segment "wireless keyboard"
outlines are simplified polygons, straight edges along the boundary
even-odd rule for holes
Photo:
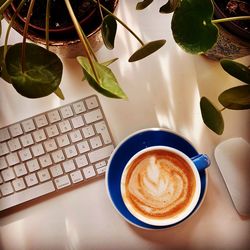
[[[114,145],[110,131],[99,101],[97,96],[93,95],[72,103],[29,118],[24,120],[0,129],[0,211],[13,207],[52,193],[57,194],[69,187],[77,186],[78,183],[85,183],[87,180],[96,178],[105,173],[107,161],[109,157],[114,149]]]

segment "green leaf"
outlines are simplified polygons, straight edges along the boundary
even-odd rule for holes
[[[220,63],[224,70],[232,76],[248,84],[250,84],[250,69],[246,66],[240,63],[236,62],[232,60],[226,59],[222,59],[220,62]]]
[[[62,75],[63,66],[58,56],[51,52],[37,45],[29,43],[26,44],[26,48],[25,63],[24,72],[22,72],[21,59],[20,57],[22,48],[22,44],[21,43],[13,45],[9,48],[5,58],[6,66],[7,71],[11,79],[13,85],[17,92],[26,97],[33,98],[37,98],[46,96],[54,92],[58,87],[60,83]]]
[[[224,121],[221,113],[212,103],[208,98],[204,97],[202,97],[200,101],[200,107],[203,120],[206,125],[206,126],[219,135],[220,135],[223,133],[224,129]]]
[[[153,41],[146,44],[139,49],[129,58],[129,62],[133,62],[144,58],[148,56],[161,48],[166,42],[166,40],[156,40],[158,41]]]
[[[116,20],[113,16],[109,15],[106,15],[104,19],[102,25],[101,31],[102,33],[102,37],[105,45],[108,49],[112,49],[114,48],[114,44],[117,28],[117,24]]]
[[[9,75],[6,69],[6,66],[4,58],[4,46],[1,46],[0,49],[0,77],[4,80],[9,83],[11,83],[11,80]]]
[[[153,1],[154,0],[144,0],[142,1],[137,3],[136,8],[136,10],[140,10],[144,9],[150,5]]]
[[[173,15],[171,25],[173,36],[177,44],[189,53],[197,54],[205,52],[211,48],[217,42],[218,34],[218,28],[211,22],[213,15],[213,6],[211,0],[186,0],[180,2],[180,6],[176,9]]]
[[[60,88],[59,86],[54,92],[60,99],[64,100],[65,98],[61,89]]]
[[[225,108],[235,110],[239,110],[250,109],[250,87],[249,85],[245,85],[243,86],[239,86],[231,88],[227,90],[220,94],[219,98],[219,101]]]
[[[114,75],[111,70],[107,67],[97,62],[93,62],[99,78],[98,81],[95,77],[93,71],[89,62],[87,58],[78,55],[77,59],[80,65],[81,65],[85,76],[90,85],[97,91],[105,96],[113,98],[116,98],[127,99],[126,95],[120,87]]]
[[[167,3],[160,8],[160,13],[168,13],[166,14],[174,12],[177,7],[179,6],[180,2],[180,0],[169,0]]]
[[[105,66],[108,66],[118,60],[120,58],[114,58],[108,61],[102,62],[101,64]]]

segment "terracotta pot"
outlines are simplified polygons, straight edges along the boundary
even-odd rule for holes
[[[245,30],[235,22],[226,22],[218,26],[219,28],[219,35],[218,40],[214,47],[205,53],[208,58],[216,60],[219,60],[223,58],[234,59],[249,55],[250,55],[250,30]],[[214,0],[214,15],[215,19],[223,18],[227,17]]]
[[[83,46],[80,41],[74,29],[72,30],[67,29],[66,33],[61,31],[50,33],[50,44],[49,48],[52,52],[56,53],[62,57],[72,58],[80,55],[84,55],[84,51]],[[96,9],[90,13],[84,20],[80,21],[82,28],[87,36],[90,43],[94,51],[100,49],[103,44],[101,33],[101,20],[100,15],[97,9]],[[45,32],[39,28],[33,27],[28,31],[27,38],[34,42],[46,46],[45,36]],[[24,24],[22,20],[18,18],[13,24],[14,29],[21,34],[23,34]],[[12,8],[8,8],[4,14],[5,19],[9,22],[14,12]],[[113,12],[116,10],[119,0],[110,0],[109,10]]]

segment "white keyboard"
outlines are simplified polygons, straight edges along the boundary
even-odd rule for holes
[[[86,180],[93,179],[105,173],[107,161],[109,157],[114,149],[114,145],[110,131],[102,109],[97,96],[93,95],[72,103],[29,118],[24,120],[0,129],[0,211],[19,205],[40,197],[53,193],[59,193],[67,188],[77,186],[77,184],[86,182]]]

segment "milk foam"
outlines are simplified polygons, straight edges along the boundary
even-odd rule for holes
[[[167,155],[161,153],[159,154],[150,152],[150,154],[146,153],[140,160],[133,163],[129,169],[126,180],[126,198],[133,207],[141,213],[150,217],[165,217],[172,216],[188,204],[193,194],[195,188],[193,187],[194,183],[194,176],[192,177],[193,172],[189,170],[189,166],[182,158],[178,159],[178,156],[174,155],[174,159],[172,153],[167,152]]]

